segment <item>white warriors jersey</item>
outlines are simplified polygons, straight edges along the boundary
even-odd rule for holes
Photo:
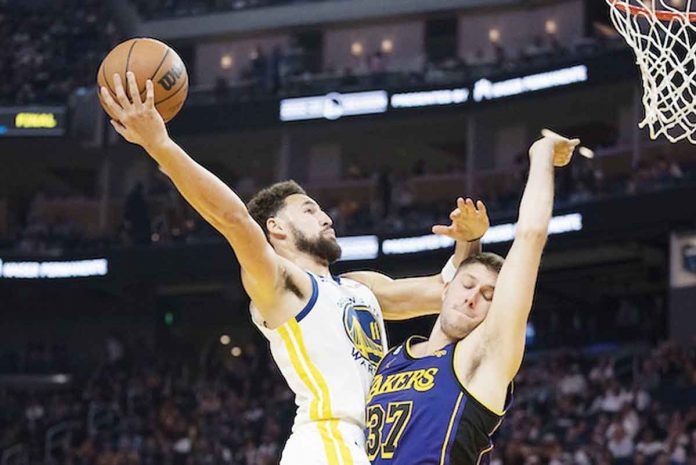
[[[252,303],[251,312],[253,321],[268,340],[274,360],[296,396],[297,411],[293,428],[293,436],[301,427],[313,423],[319,430],[322,441],[336,440],[340,442],[340,423],[362,433],[365,426],[365,408],[367,396],[377,365],[387,350],[387,344],[382,313],[377,299],[369,288],[355,281],[343,278],[322,277],[308,272],[312,283],[312,294],[306,306],[293,318],[274,330],[266,328],[261,315]]]

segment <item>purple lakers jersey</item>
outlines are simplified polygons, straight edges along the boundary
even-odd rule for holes
[[[503,417],[493,412],[478,401],[462,386],[455,374],[453,362],[455,343],[448,345],[431,356],[413,358],[409,351],[410,345],[425,339],[413,336],[403,344],[391,350],[380,363],[369,392],[366,414],[366,445],[368,456],[373,465],[478,465],[488,463],[492,445],[491,436],[501,424]],[[511,400],[511,388],[509,388],[506,410]]]

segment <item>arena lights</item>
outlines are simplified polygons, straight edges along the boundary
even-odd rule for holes
[[[387,239],[382,242],[382,253],[386,255],[392,255],[414,253],[429,251],[452,247],[455,241],[448,237],[431,234],[421,236],[391,239]],[[552,218],[549,225],[549,235],[560,234],[582,230],[582,216],[579,212],[558,216]],[[507,223],[490,227],[488,231],[481,241],[484,244],[508,242],[514,239],[516,223]]]
[[[517,95],[557,87],[588,81],[588,70],[586,65],[578,65],[572,67],[526,76],[515,78],[497,82],[492,82],[487,79],[481,79],[474,84],[473,91],[473,97],[474,101],[479,102],[483,100],[490,100]]]
[[[357,236],[339,237],[337,240],[342,250],[342,255],[339,261],[363,260],[370,259],[374,259],[378,257],[379,249],[379,241],[376,235],[367,235],[365,236]]]
[[[447,89],[393,94],[391,97],[391,108],[411,108],[429,106],[458,104],[468,102],[470,91],[466,88],[457,88],[455,89]]]
[[[19,262],[11,262],[0,260],[0,278],[11,279],[45,279],[76,278],[106,276],[108,272],[108,261],[105,259],[93,259],[89,260],[40,262],[27,261]]]
[[[585,82],[590,78],[587,65],[577,65],[550,71],[518,77],[495,82],[485,78],[477,80],[471,88],[465,87],[396,93],[389,96],[385,90],[379,90],[342,94],[333,92],[327,95],[284,99],[280,101],[280,120],[284,122],[317,119],[336,120],[343,116],[374,114],[384,113],[389,109],[401,109],[476,103],[508,97]]]
[[[443,106],[467,103],[471,100],[478,102],[512,96],[562,86],[588,81],[588,68],[584,65],[578,65],[572,67],[495,82],[484,78],[474,82],[473,91],[468,88],[439,89],[426,91],[421,91],[392,94],[390,100],[391,108],[395,109],[404,108],[414,108],[432,106]]]
[[[316,119],[323,119],[334,120],[345,116],[385,113],[388,107],[388,96],[386,90],[376,90],[363,92],[347,93],[343,94],[335,92],[322,96],[305,97],[284,99],[280,101],[280,121],[292,121]]]

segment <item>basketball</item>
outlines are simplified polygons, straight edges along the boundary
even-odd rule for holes
[[[130,71],[134,73],[141,97],[144,101],[146,94],[146,80],[153,80],[155,105],[165,122],[170,121],[181,109],[186,99],[188,92],[188,76],[184,63],[175,51],[167,45],[157,40],[146,38],[134,38],[121,43],[111,50],[101,63],[97,77],[98,85],[106,87],[116,101],[115,87],[113,77],[115,73],[119,73],[126,95],[130,95],[126,78],[126,73]],[[112,119],[118,119],[107,108],[100,95],[100,102],[102,106]]]

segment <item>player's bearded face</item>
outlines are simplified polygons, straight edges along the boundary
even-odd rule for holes
[[[291,229],[293,233],[296,248],[300,251],[308,254],[327,264],[333,263],[339,259],[342,252],[341,248],[335,238],[327,236],[320,232],[316,237],[310,238],[298,229],[291,225]]]

